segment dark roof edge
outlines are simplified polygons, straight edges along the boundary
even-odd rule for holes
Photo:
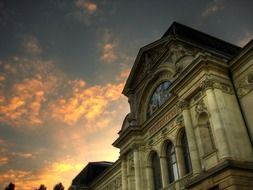
[[[166,38],[168,36],[178,36],[187,40],[195,42],[205,46],[208,46],[228,54],[230,54],[230,56],[233,56],[237,54],[241,49],[241,47],[213,36],[209,34],[202,32],[198,30],[182,24],[177,22],[173,22],[171,26],[169,28],[164,34],[161,39],[164,38]]]

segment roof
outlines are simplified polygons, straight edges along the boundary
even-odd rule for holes
[[[72,185],[75,186],[82,186],[87,187],[98,177],[107,169],[114,164],[111,162],[102,161],[100,162],[89,162],[86,166],[72,181]]]
[[[193,42],[201,46],[218,51],[219,51],[229,56],[233,56],[237,54],[241,49],[241,48],[235,45],[225,41],[217,38],[205,33],[201,32],[197,30],[184,25],[177,22],[173,22],[173,23],[169,28],[164,34],[161,38],[164,38],[168,36],[174,36],[179,37],[184,40]]]

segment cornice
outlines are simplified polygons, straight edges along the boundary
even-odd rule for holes
[[[140,126],[136,125],[132,126],[130,126],[126,129],[123,132],[122,130],[119,136],[112,144],[113,146],[117,148],[121,148],[122,144],[123,144],[128,140],[126,139],[133,136],[137,136],[141,134],[142,128],[141,130]]]

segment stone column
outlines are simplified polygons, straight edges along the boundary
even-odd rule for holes
[[[182,147],[178,145],[176,145],[175,148],[175,150],[177,161],[178,170],[179,174],[179,178],[183,177],[185,173],[185,168],[183,154]]]
[[[128,186],[127,175],[127,164],[125,156],[122,156],[121,161],[122,178],[122,190],[128,190]]]
[[[138,190],[141,189],[141,184],[140,171],[140,167],[139,152],[138,148],[135,144],[134,147],[134,151],[133,149],[134,153],[133,151],[134,156],[134,160],[135,176],[135,186],[136,188],[134,189]]]
[[[213,134],[216,140],[216,145],[218,149],[219,158],[221,159],[231,157],[230,150],[228,145],[228,141],[226,135],[223,123],[221,118],[220,111],[218,105],[213,88],[213,81],[209,80],[211,79],[206,79],[206,80],[202,82],[202,88],[206,91],[206,95],[209,111],[211,115],[210,120],[211,118],[213,129]]]
[[[169,183],[168,172],[168,167],[167,163],[166,156],[161,156],[160,159],[161,170],[162,182],[163,188],[167,187]]]
[[[153,176],[152,167],[149,165],[148,164],[146,168],[147,182],[147,190],[153,190],[154,189]]]
[[[191,116],[191,114],[188,107],[188,102],[184,100],[180,100],[178,104],[179,108],[181,108],[184,121],[185,128],[188,142],[189,149],[191,160],[192,165],[193,175],[196,175],[200,173],[201,171],[201,167],[198,150],[195,137],[192,121]]]

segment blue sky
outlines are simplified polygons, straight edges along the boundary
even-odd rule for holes
[[[124,117],[129,111],[127,99],[120,94],[138,51],[141,47],[161,37],[172,23],[176,21],[240,46],[245,45],[253,36],[253,2],[249,0],[236,1],[232,0],[199,0],[187,1],[179,0],[175,1],[169,0],[71,0],[0,0],[0,7],[0,152],[0,188],[4,187],[11,181],[17,184],[18,189],[32,189],[44,183],[48,188],[61,181],[67,188],[75,175],[90,161],[106,160],[113,161],[118,158],[118,151],[110,145],[116,138]]]

